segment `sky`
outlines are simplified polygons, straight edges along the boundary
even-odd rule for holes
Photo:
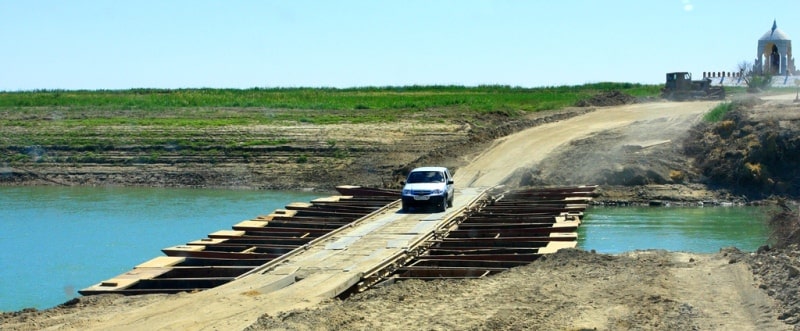
[[[350,1],[270,0],[248,1],[120,0],[92,1],[0,0],[0,91],[156,88],[350,87],[426,85],[504,85],[526,87],[573,85],[601,82],[663,83],[666,71],[690,71],[696,79],[705,71],[735,71],[740,63],[756,59],[758,39],[777,21],[778,28],[793,38],[800,38],[800,0],[753,1],[725,0],[573,0],[545,1],[500,0],[496,1],[456,0]]]

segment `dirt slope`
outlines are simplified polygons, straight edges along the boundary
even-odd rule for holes
[[[455,176],[459,184],[468,187],[478,187],[502,184],[513,184],[512,174],[530,168],[570,142],[583,138],[595,133],[613,130],[622,127],[630,127],[635,122],[640,126],[647,123],[657,123],[637,137],[638,141],[628,141],[632,144],[652,144],[654,134],[662,130],[677,127],[687,129],[704,113],[713,107],[718,102],[686,102],[684,103],[648,103],[602,108],[594,112],[553,123],[546,124],[528,129],[498,140],[488,149],[470,162],[467,166],[460,168]]]
[[[614,256],[574,250],[565,250],[527,266],[487,279],[467,281],[406,282],[360,294],[346,301],[331,300],[317,307],[308,307],[299,302],[293,311],[274,311],[270,304],[250,295],[239,286],[228,286],[195,294],[158,295],[134,297],[104,296],[84,298],[50,310],[3,314],[0,324],[4,330],[44,330],[177,329],[189,325],[194,329],[238,329],[251,323],[251,330],[282,329],[298,330],[409,329],[450,330],[530,329],[547,330],[582,329],[615,330],[623,329],[664,330],[694,329],[699,330],[782,330],[791,328],[777,319],[777,303],[762,290],[745,264],[734,261],[727,252],[705,255],[657,251],[635,252]],[[534,166],[570,142],[592,135],[624,128],[636,131],[637,125],[648,125],[632,142],[647,145],[655,139],[645,132],[659,133],[658,128],[687,128],[716,103],[690,102],[686,103],[656,103],[604,108],[564,121],[539,126],[496,141],[491,148],[473,158],[470,164],[457,170],[456,179],[462,187],[490,186],[514,181],[514,174]],[[193,325],[194,314],[175,314],[182,303],[199,300],[207,303],[208,308],[193,313],[218,316],[218,323],[211,325]],[[242,311],[270,312],[256,321],[242,321],[236,316]],[[168,316],[171,323],[165,324],[163,316]]]

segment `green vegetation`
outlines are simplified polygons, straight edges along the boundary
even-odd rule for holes
[[[564,108],[599,93],[616,90],[638,97],[658,96],[660,86],[623,83],[598,83],[579,86],[528,88],[501,86],[481,86],[477,87],[441,86],[378,87],[343,89],[321,88],[185,89],[150,89],[79,91],[51,90],[0,92],[0,149],[5,151],[0,161],[12,162],[35,159],[77,162],[154,162],[164,159],[164,153],[213,156],[235,154],[245,158],[255,149],[291,144],[293,139],[271,131],[270,127],[305,125],[364,124],[387,123],[399,121],[438,123],[470,121],[480,126],[488,118],[517,117],[527,113]],[[48,153],[34,153],[31,146],[42,146]],[[328,148],[339,149],[336,141],[326,141]],[[109,150],[128,157],[112,157]],[[338,151],[336,157],[346,157],[346,151]],[[307,162],[308,158],[298,158],[297,163]]]
[[[708,122],[719,122],[724,116],[727,113],[733,109],[733,104],[730,102],[725,102],[717,105],[710,111],[704,115],[704,120]]]
[[[33,107],[68,108],[73,111],[99,110],[114,111],[148,110],[153,111],[178,108],[192,108],[196,109],[223,108],[299,109],[333,111],[352,111],[365,117],[372,110],[422,110],[434,108],[454,108],[465,110],[489,112],[503,110],[538,111],[573,105],[576,101],[599,92],[614,90],[621,90],[635,96],[657,95],[658,86],[626,83],[599,83],[579,86],[568,86],[533,88],[498,86],[465,87],[459,86],[421,86],[338,89],[326,88],[219,89],[147,89],[82,91],[45,90],[18,92],[0,92],[0,109]]]

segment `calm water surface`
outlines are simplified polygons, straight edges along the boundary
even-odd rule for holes
[[[602,253],[617,253],[639,249],[664,249],[672,251],[687,251],[701,253],[717,252],[720,248],[733,246],[746,251],[754,251],[760,246],[766,244],[769,234],[766,223],[768,211],[762,207],[592,207],[587,210],[584,221],[579,229],[579,247],[588,250],[594,249]]]
[[[136,265],[163,254],[160,249],[204,238],[211,232],[228,229],[240,221],[267,214],[292,202],[308,202],[320,194],[292,192],[188,189],[23,187],[0,187],[0,311],[14,311],[29,307],[41,309],[52,307],[78,296],[78,290],[128,271]],[[590,208],[579,232],[579,247],[604,253],[616,253],[637,249],[661,248],[671,250],[702,252],[714,252],[725,246],[736,246],[744,250],[754,250],[766,241],[767,231],[763,222],[763,210],[752,208]]]
[[[227,190],[184,189],[25,187],[0,187],[0,311],[13,311],[28,307],[48,308],[78,296],[78,290],[128,271],[138,264],[162,255],[160,249],[203,238],[216,230],[227,230],[240,221],[267,214],[292,202],[307,202],[321,195],[317,193]]]

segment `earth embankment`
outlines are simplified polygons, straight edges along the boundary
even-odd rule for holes
[[[762,199],[774,196],[800,197],[800,157],[800,135],[800,103],[775,100],[764,100],[756,98],[745,98],[731,102],[729,109],[718,122],[704,122],[696,127],[685,140],[685,154],[693,159],[699,172],[711,184],[754,199]]]
[[[349,184],[378,187],[396,187],[408,170],[420,164],[440,164],[456,168],[467,162],[464,156],[480,150],[492,140],[529,127],[560,120],[592,111],[592,108],[571,108],[559,111],[540,112],[514,117],[501,113],[484,114],[478,118],[450,121],[398,121],[389,123],[262,125],[239,125],[172,128],[170,132],[146,126],[97,126],[89,130],[73,127],[47,118],[27,118],[25,112],[0,112],[9,121],[36,123],[7,128],[1,149],[7,160],[0,164],[0,185],[129,186],[314,190],[331,192],[336,185]],[[58,142],[68,136],[73,142],[69,144]],[[40,141],[32,146],[28,141]]]
[[[545,179],[537,180],[539,184],[561,185],[568,184],[607,184],[608,176],[603,176],[604,171],[616,172],[632,163],[619,158],[619,150],[626,148],[637,148],[642,149],[670,141],[670,137],[679,136],[689,127],[698,122],[701,116],[714,106],[716,102],[695,102],[678,104],[653,102],[602,108],[594,112],[557,122],[534,127],[497,140],[494,144],[469,162],[466,166],[459,169],[456,177],[468,186],[487,186],[499,183],[512,185],[531,184],[530,182],[522,182],[525,172],[541,173]],[[575,148],[594,138],[591,149]],[[549,156],[549,163],[541,164]],[[630,182],[629,184],[646,184]]]

